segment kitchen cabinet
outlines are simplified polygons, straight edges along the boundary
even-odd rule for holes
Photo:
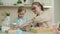
[[[20,0],[22,1],[22,4],[18,5],[17,2],[19,0],[6,0],[8,1],[4,0],[1,0],[0,3],[1,3],[2,1],[3,5],[0,5],[0,7],[19,7],[20,6],[31,7],[31,4],[34,2],[39,2],[46,8],[52,8],[52,2],[53,4],[52,0],[26,0],[24,3],[24,0]]]

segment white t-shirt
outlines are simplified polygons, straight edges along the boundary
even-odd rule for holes
[[[35,17],[34,21],[37,22],[49,21],[47,23],[49,27],[52,23],[52,17],[51,12],[45,11],[47,12],[44,12],[38,16],[36,17]]]

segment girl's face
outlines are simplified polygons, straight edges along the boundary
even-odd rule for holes
[[[25,15],[26,11],[24,10],[22,10],[22,11],[18,13],[18,16],[21,18]]]
[[[32,11],[36,14],[38,14],[39,13],[41,9],[40,10],[40,6],[34,5],[32,5]]]

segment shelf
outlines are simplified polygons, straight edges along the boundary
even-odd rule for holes
[[[45,10],[46,9],[52,8],[52,6],[43,6]],[[25,5],[25,7],[31,7],[31,5]]]
[[[0,5],[0,7],[16,7],[23,6],[25,5]]]
[[[45,8],[52,8],[52,6],[42,6]]]
[[[0,5],[0,7],[18,7],[22,6],[29,7],[30,9],[31,5]],[[46,9],[52,8],[52,6],[42,6]]]

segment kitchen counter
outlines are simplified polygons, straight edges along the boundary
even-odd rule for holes
[[[27,32],[23,32],[23,34],[49,34],[47,33],[52,34],[53,34],[53,32],[49,32],[41,33],[35,33]],[[1,31],[0,30],[0,34],[7,34],[5,33]]]
[[[54,33],[51,32],[47,32],[43,33],[36,33],[38,34],[49,34],[47,33],[52,34]],[[35,33],[25,32],[22,33],[25,34],[37,34]],[[5,33],[0,31],[0,34],[7,34]]]
[[[39,32],[27,32],[23,31],[22,34],[53,34],[53,31],[48,31],[48,29],[45,33],[45,31]],[[7,34],[16,34],[16,31],[18,30],[9,30],[9,33]]]

